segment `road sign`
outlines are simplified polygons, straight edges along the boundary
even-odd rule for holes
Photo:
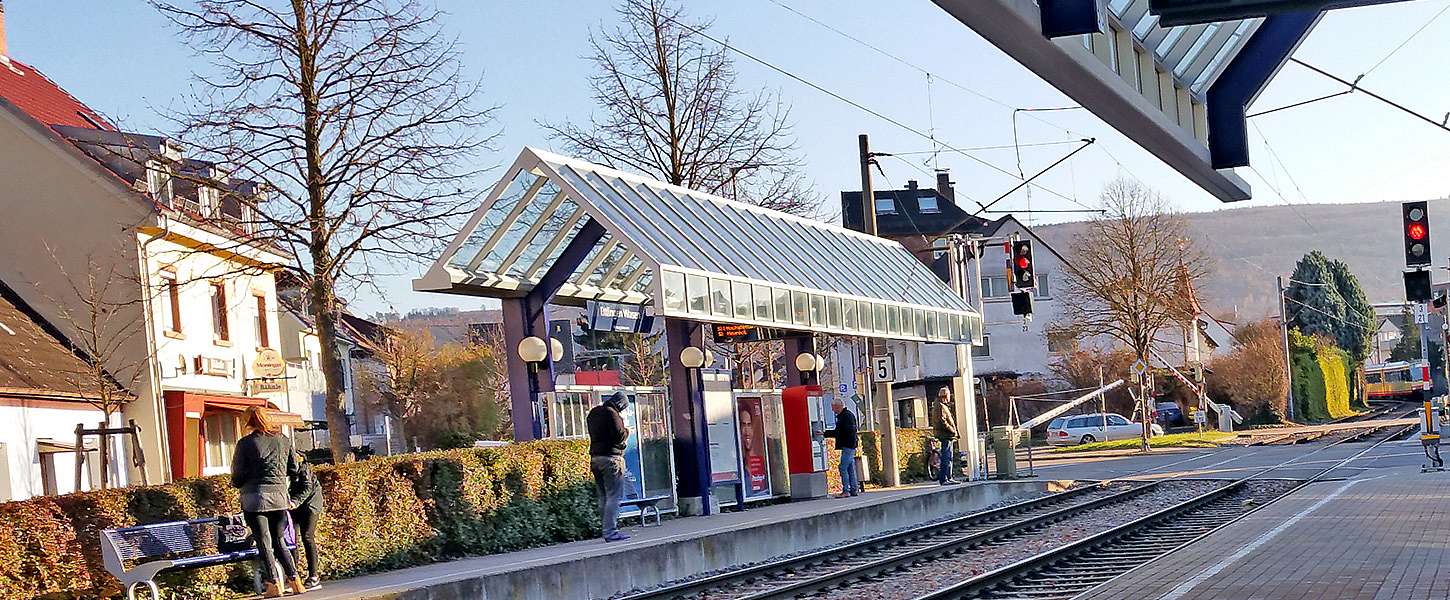
[[[1417,302],[1411,304],[1411,311],[1413,315],[1415,324],[1428,324],[1428,309],[1426,304]]]
[[[878,383],[885,383],[894,382],[896,378],[896,373],[894,361],[894,356],[883,356],[873,357],[873,380]]]
[[[1147,365],[1145,361],[1139,359],[1132,364],[1131,369],[1132,374],[1136,377],[1142,377],[1147,371]]]

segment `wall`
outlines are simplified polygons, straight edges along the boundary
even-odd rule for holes
[[[71,445],[75,440],[75,426],[82,422],[88,427],[96,427],[102,419],[102,412],[84,403],[44,401],[4,398],[0,400],[0,442],[6,445],[6,463],[0,466],[8,477],[0,478],[0,482],[8,481],[8,486],[0,490],[0,501],[21,500],[44,494],[44,489],[37,440],[47,439]],[[57,492],[62,494],[76,491],[74,484],[74,453],[65,453],[55,457]],[[82,489],[88,489],[91,478],[88,473]]]

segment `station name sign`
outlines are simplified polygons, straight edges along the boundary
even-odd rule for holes
[[[587,314],[587,328],[594,331],[625,333],[647,333],[652,329],[653,319],[646,314],[644,305],[597,301],[589,301],[586,306]]]

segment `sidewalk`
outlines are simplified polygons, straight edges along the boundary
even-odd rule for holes
[[[1010,498],[1064,489],[1069,483],[1045,480],[976,483],[944,487],[933,484],[868,492],[859,497],[786,503],[703,517],[671,519],[656,527],[632,527],[633,540],[608,544],[596,539],[453,561],[325,583],[322,590],[296,597],[308,600],[372,599],[502,599],[545,598],[556,600],[602,598],[719,569],[826,546],[959,513],[974,511]]]

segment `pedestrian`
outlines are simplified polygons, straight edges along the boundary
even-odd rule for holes
[[[264,598],[281,598],[283,577],[293,593],[305,593],[305,586],[298,576],[293,557],[284,540],[290,500],[289,493],[290,481],[299,468],[289,440],[281,434],[279,426],[272,423],[264,407],[252,406],[246,412],[244,418],[245,427],[251,431],[236,443],[232,464],[232,485],[240,490],[240,502],[244,517],[257,545],[264,583]],[[282,573],[276,572],[279,565]]]
[[[310,465],[297,455],[298,469],[291,482],[290,493],[291,517],[298,534],[299,547],[306,553],[307,576],[303,583],[307,590],[314,590],[320,588],[319,556],[316,543],[317,527],[324,509],[322,489]]]
[[[836,416],[835,428],[828,433],[835,441],[835,445],[840,453],[839,470],[843,491],[838,498],[859,496],[860,480],[856,468],[855,458],[859,444],[859,427],[857,418],[851,410],[847,409],[843,400],[839,398],[833,398],[831,407]]]
[[[615,392],[600,405],[591,409],[586,418],[590,441],[591,471],[594,477],[599,498],[599,506],[604,540],[608,542],[628,540],[631,536],[618,530],[617,524],[620,502],[624,492],[625,474],[624,453],[629,432],[620,413],[628,407],[628,400],[623,392]]]
[[[952,444],[958,437],[957,428],[953,414],[954,410],[952,404],[949,390],[944,387],[939,390],[937,396],[937,412],[934,424],[934,436],[937,440],[940,451],[940,462],[938,478],[940,485],[959,483],[952,475]]]

